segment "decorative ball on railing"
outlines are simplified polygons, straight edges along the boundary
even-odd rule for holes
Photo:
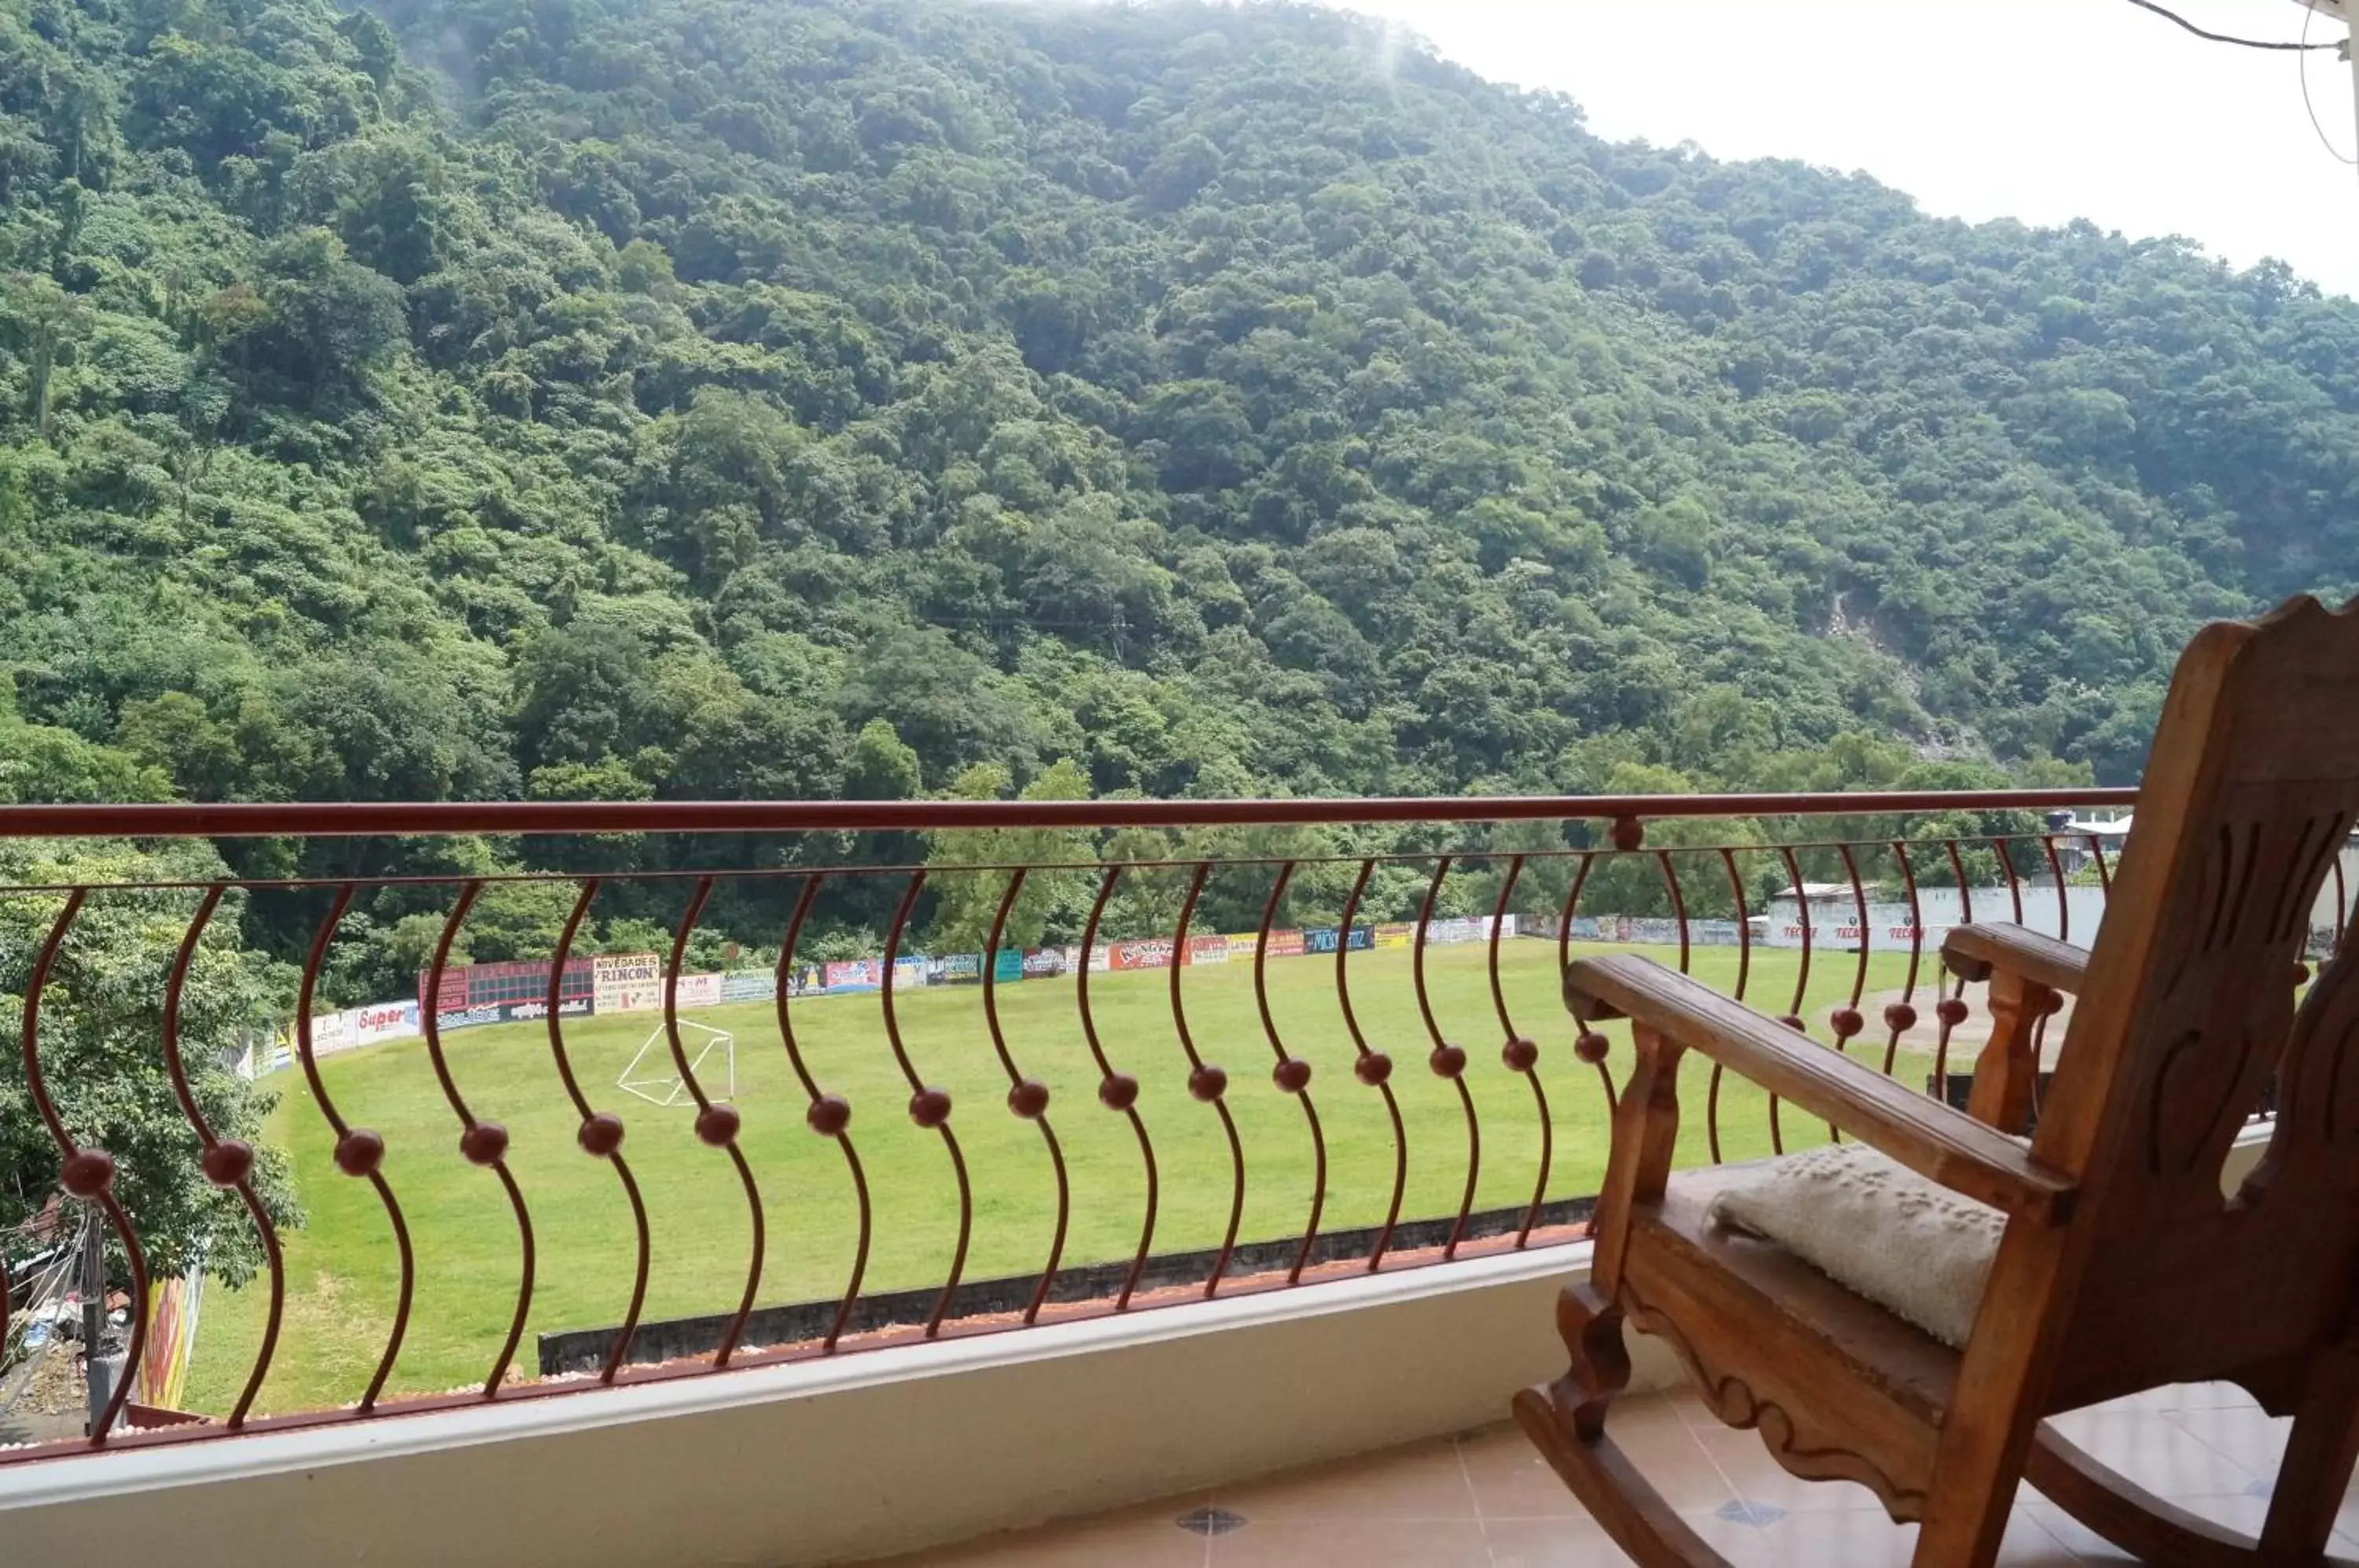
[[[491,1122],[477,1122],[466,1129],[460,1141],[461,1152],[472,1163],[484,1167],[495,1165],[503,1158],[508,1145],[508,1134],[503,1126]]]
[[[852,1117],[852,1107],[844,1098],[832,1094],[821,1096],[812,1102],[806,1111],[806,1123],[813,1132],[824,1138],[838,1138],[844,1132]]]
[[[1945,997],[1936,1007],[1936,1017],[1941,1024],[1953,1028],[1966,1019],[1970,1010],[1967,1003],[1961,997]]]
[[[2042,1011],[2045,1016],[2053,1016],[2060,1012],[2066,1004],[2066,997],[2060,992],[2050,991],[2043,1007]]]
[[[1789,1013],[1779,1017],[1778,1021],[1787,1027],[1799,1032],[1807,1032],[1807,1024],[1800,1016]]]
[[[206,1179],[214,1185],[224,1188],[234,1188],[250,1174],[255,1157],[253,1149],[245,1142],[237,1140],[222,1140],[206,1149],[201,1159],[201,1167]]]
[[[1645,826],[1636,816],[1626,816],[1616,819],[1611,830],[1611,841],[1615,850],[1625,852],[1636,851],[1643,845],[1645,838]]]
[[[2297,988],[2308,983],[2310,977],[2310,971],[2306,964],[2297,962],[2293,966],[2293,985]]]
[[[1437,1076],[1449,1080],[1455,1080],[1462,1074],[1467,1063],[1467,1055],[1463,1049],[1455,1045],[1446,1043],[1436,1047],[1429,1055],[1429,1067]]]
[[[716,1103],[704,1107],[695,1119],[694,1127],[697,1138],[713,1148],[724,1147],[733,1142],[740,1130],[741,1117],[734,1107],[724,1104]]]
[[[912,1121],[920,1127],[932,1128],[945,1124],[951,1114],[952,1103],[951,1095],[941,1088],[929,1086],[913,1094],[908,1104],[908,1113]]]
[[[1127,1111],[1136,1104],[1139,1091],[1138,1080],[1129,1075],[1117,1073],[1103,1078],[1096,1093],[1102,1104],[1109,1109],[1119,1113]]]
[[[1277,1063],[1273,1072],[1273,1080],[1282,1092],[1291,1094],[1299,1094],[1307,1089],[1311,1078],[1310,1063],[1299,1058],[1289,1058]]]
[[[1502,1049],[1502,1060],[1508,1069],[1518,1073],[1528,1073],[1535,1069],[1539,1056],[1539,1048],[1537,1042],[1527,1038],[1516,1037],[1506,1040]]]
[[[601,1111],[585,1118],[577,1132],[577,1142],[584,1151],[594,1158],[605,1159],[614,1156],[624,1141],[625,1127],[620,1116]]]
[[[1855,1007],[1846,1007],[1835,1010],[1830,1017],[1830,1027],[1838,1040],[1846,1040],[1860,1034],[1864,1029],[1864,1021],[1861,1013]]]
[[[1584,1063],[1595,1065],[1605,1062],[1610,1047],[1609,1038],[1596,1030],[1584,1030],[1577,1037],[1574,1048],[1577,1058]]]
[[[1227,1078],[1223,1069],[1209,1064],[1203,1064],[1192,1069],[1186,1083],[1191,1095],[1200,1101],[1208,1102],[1219,1099],[1225,1092]]]
[[[60,1170],[60,1183],[70,1194],[80,1200],[94,1200],[111,1188],[114,1172],[114,1162],[108,1154],[97,1149],[82,1149],[67,1158]]]
[[[1918,1021],[1919,1015],[1915,1007],[1904,1002],[1888,1004],[1883,1010],[1883,1017],[1887,1028],[1896,1033],[1901,1033],[1912,1029]]]
[[[1013,1114],[1023,1119],[1036,1119],[1044,1113],[1049,1103],[1049,1092],[1047,1086],[1036,1080],[1026,1080],[1011,1087],[1007,1096],[1007,1105]]]
[[[1389,1080],[1394,1065],[1389,1056],[1382,1052],[1370,1051],[1357,1058],[1353,1065],[1354,1075],[1363,1083],[1371,1087],[1382,1085]]]
[[[385,1146],[382,1137],[373,1130],[356,1127],[349,1129],[340,1137],[333,1149],[334,1163],[349,1177],[366,1177],[376,1171],[384,1157]]]

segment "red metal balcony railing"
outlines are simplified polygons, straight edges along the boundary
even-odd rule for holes
[[[538,1397],[1259,1290],[1575,1239],[1615,1094],[1612,1040],[1571,1025],[1554,978],[1584,944],[1635,944],[1931,1092],[1952,1093],[1951,1044],[1973,1011],[1933,967],[1941,928],[1979,919],[2024,920],[2085,942],[2111,880],[2104,839],[2038,814],[2134,803],[2131,790],[1823,796],[1367,800],[27,807],[0,811],[0,838],[130,839],[574,834],[675,841],[686,867],[0,887],[0,898],[38,901],[47,934],[29,954],[0,954],[0,989],[23,996],[16,1066],[67,1200],[102,1212],[131,1301],[128,1367],[140,1367],[155,1293],[114,1152],[82,1142],[45,1074],[44,994],[90,910],[124,898],[166,898],[183,913],[154,1046],[187,1134],[179,1154],[244,1205],[262,1256],[237,1336],[206,1346],[225,1395],[206,1422],[127,1430],[125,1377],[86,1441],[0,1452],[3,1460]],[[316,909],[294,1003],[283,1121],[306,1199],[353,1236],[380,1224],[368,1270],[312,1258],[305,1271],[391,1295],[362,1335],[330,1312],[288,1312],[299,1286],[245,1140],[216,1135],[184,1061],[183,994],[206,932],[230,898],[266,895]],[[358,902],[447,888],[411,1043],[360,1053],[354,1015],[318,1011],[331,953]],[[1325,839],[1239,851],[869,865],[827,834],[1059,830],[1087,849],[1103,833],[1142,829],[1318,829]],[[523,1002],[517,964],[473,982],[454,961],[485,898],[512,884],[557,887],[569,911]],[[1823,1136],[1712,1067],[1701,1080],[1700,1160],[1767,1153]],[[607,1030],[595,1073],[570,1034],[647,1004],[667,1095],[626,1122],[598,1085],[625,1036]],[[623,893],[678,909],[659,964],[583,958],[590,923]],[[775,916],[778,947],[764,978],[690,972],[718,893],[736,927]],[[348,1402],[280,1394],[290,1409],[259,1413],[291,1334],[336,1340],[302,1354],[364,1372]],[[477,1018],[541,1026],[498,1037],[504,1064],[544,1037],[549,1092],[526,1106],[458,1037]],[[991,912],[980,952],[919,960],[928,898],[963,887]],[[457,1303],[408,1373],[436,1258],[462,1256],[470,1277],[502,1269],[512,1283]],[[594,1267],[619,1312],[603,1327],[549,1319],[552,1269]],[[760,1054],[740,1095],[734,1032],[684,1016],[756,996],[778,1055]],[[1030,889],[1070,898],[1068,939],[1020,953],[1006,944]],[[475,1198],[495,1186],[510,1243],[427,1234]],[[845,958],[830,901],[889,911],[875,952]],[[397,1138],[365,1125],[395,1083],[437,1107],[443,1134],[407,1102]],[[776,833],[755,865],[706,868],[697,846]],[[2321,946],[2343,941],[2352,900],[2339,865],[2318,921]],[[832,1176],[773,1135],[794,1119],[832,1149]],[[1409,823],[1418,847],[1356,851],[1351,830]],[[923,976],[973,982],[956,1007],[910,999]],[[734,1189],[668,1231],[689,1182]],[[469,1391],[430,1394],[437,1370],[479,1356]],[[555,1150],[566,1137],[612,1181],[567,1176]],[[730,1081],[718,1082],[701,1031],[730,1040]],[[943,1232],[938,1268],[896,1230]],[[981,1251],[997,1268],[1030,1247],[1037,1265],[970,1279]],[[663,1168],[651,1188],[625,1147],[640,1141]],[[0,1330],[11,1322],[6,1243],[0,1236]],[[875,1031],[863,1005],[827,997],[874,984]],[[334,1177],[367,1189],[379,1220],[354,1207]],[[1259,914],[1220,931],[1212,905]],[[875,1126],[879,1094],[910,1126]],[[364,1013],[403,1028],[401,1000]],[[651,1298],[700,1311],[650,1318]]]

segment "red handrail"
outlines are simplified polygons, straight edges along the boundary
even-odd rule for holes
[[[485,833],[908,832],[928,829],[1103,829],[1225,825],[1291,825],[1417,822],[1470,822],[1877,814],[1938,811],[2046,811],[2087,806],[2133,807],[2135,789],[2092,789],[1691,795],[1256,799],[1252,800],[549,802],[546,801],[38,805],[0,807],[0,838],[343,836]]]

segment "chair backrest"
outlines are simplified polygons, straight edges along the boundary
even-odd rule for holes
[[[2305,596],[2256,622],[2207,626],[2181,655],[2141,788],[2137,810],[2034,1141],[2036,1156],[2082,1179],[2073,1246],[2091,1249],[2070,1304],[2054,1409],[2169,1382],[2223,1378],[2279,1384],[2350,1320],[2359,1270],[2359,981],[2350,942],[2296,1007],[2302,954],[2317,893],[2359,817],[2359,600],[2334,613]],[[2233,1196],[2223,1194],[2223,1165],[2275,1074],[2278,1119],[2261,1167]]]

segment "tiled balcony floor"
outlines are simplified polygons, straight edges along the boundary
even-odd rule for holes
[[[899,1560],[895,1568],[1600,1568],[1627,1563],[1511,1424]],[[1622,1400],[1609,1421],[1617,1440],[1704,1539],[1742,1568],[1891,1568],[1907,1563],[1916,1530],[1892,1525],[1865,1489],[1848,1483],[1801,1483],[1774,1465],[1755,1433],[1723,1428],[1688,1393]],[[2059,1418],[2064,1434],[2149,1489],[2249,1534],[2258,1531],[2288,1422],[2264,1416],[2239,1389],[2206,1384],[2175,1388]],[[2131,1562],[2027,1489],[2017,1505],[2000,1561],[2004,1568],[2049,1568]],[[2359,1553],[2359,1499],[2346,1506],[2339,1552]]]

